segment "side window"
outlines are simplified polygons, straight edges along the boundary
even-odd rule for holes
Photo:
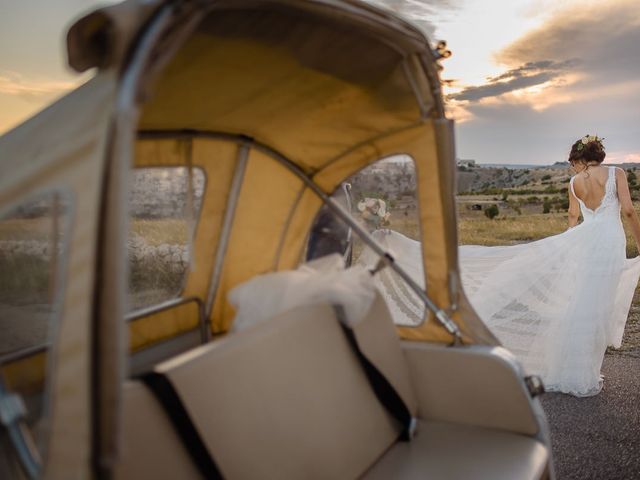
[[[396,262],[420,285],[424,286],[424,277],[416,185],[415,164],[412,158],[406,155],[399,155],[383,159],[367,167],[351,177],[334,193],[334,197],[342,204],[361,225],[365,227],[380,244],[393,253]],[[306,258],[310,260],[334,252],[342,253],[348,265],[358,264],[370,269],[376,267],[378,256],[354,233],[323,206],[310,232]],[[396,273],[386,267],[375,275],[376,283],[388,305],[395,323],[404,326],[415,326],[421,324],[426,314],[423,302]],[[326,245],[321,249],[316,246]]]
[[[35,197],[0,215],[0,367],[3,380],[8,389],[21,395],[27,407],[28,422],[33,426],[38,439],[39,423],[43,415],[46,372],[47,351],[56,332],[62,294],[62,281],[68,243],[68,234],[71,218],[71,204],[69,195],[59,192],[52,192]]]
[[[185,167],[151,167],[134,170],[130,196],[131,219],[128,243],[128,250],[130,267],[129,290],[129,310],[136,310],[154,305],[178,297],[182,292],[191,260],[191,244],[202,203],[205,184],[205,173],[199,168],[189,169]]]

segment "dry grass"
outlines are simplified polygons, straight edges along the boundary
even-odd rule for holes
[[[24,254],[7,255],[0,251],[0,302],[9,302],[16,305],[22,305],[47,302],[49,293],[50,265],[46,259]],[[160,259],[149,259],[130,263],[130,289],[133,306],[143,306],[172,297],[181,289],[185,272],[174,272]],[[178,219],[132,219],[131,224],[132,233],[143,238],[148,245],[173,244],[186,245],[188,240],[188,222]],[[52,226],[51,219],[43,218],[33,219],[8,219],[0,222],[0,240],[46,242],[50,237]]]
[[[567,215],[558,213],[522,215],[518,216],[500,217],[490,220],[480,212],[473,212],[480,214],[473,217],[462,218],[459,222],[459,243],[463,245],[471,244],[480,245],[508,245],[536,240],[542,238],[560,233],[567,229]]]
[[[52,222],[50,218],[38,217],[40,218],[27,219],[23,218],[17,219],[5,219],[0,222],[0,239],[5,240],[33,240],[44,241],[48,239],[52,229]]]
[[[399,213],[393,212],[389,220],[389,225],[385,227],[402,233],[407,236],[414,239],[420,239],[419,223],[416,211],[408,212],[407,216],[403,213],[397,212]]]
[[[566,212],[560,213],[530,213],[532,208],[523,208],[523,215],[517,215],[509,209],[501,207],[501,212],[506,211],[491,221],[480,211],[469,212],[464,208],[459,209],[461,213],[458,223],[459,242],[462,246],[471,244],[492,246],[499,245],[508,245],[536,240],[561,233],[568,228],[568,218]],[[638,256],[638,250],[629,229],[625,224],[625,229],[627,240],[627,258]],[[640,213],[640,203],[635,203],[636,210]],[[541,207],[537,206],[536,210],[540,211]]]
[[[184,220],[180,219],[132,219],[131,224],[132,232],[143,237],[151,245],[158,245],[163,243],[174,244],[186,244],[189,224]],[[44,241],[48,239],[52,231],[52,223],[50,218],[36,218],[32,219],[9,219],[0,221],[0,240],[33,240]]]
[[[52,270],[52,266],[48,260],[30,255],[18,254],[6,255],[0,252],[0,303],[5,303],[13,305],[45,304],[50,301],[50,290],[49,286]]]
[[[176,244],[185,245],[188,240],[189,223],[181,219],[132,219],[131,224],[131,232],[143,238],[148,245],[156,246],[162,244]]]
[[[130,264],[129,289],[130,308],[133,310],[158,303],[175,297],[182,289],[185,277],[185,270],[176,271],[160,257],[154,257],[141,260],[131,259]],[[146,244],[150,246],[156,246],[164,244],[175,245],[188,245],[189,223],[182,219],[142,219],[136,218],[131,220],[131,233],[143,238]]]

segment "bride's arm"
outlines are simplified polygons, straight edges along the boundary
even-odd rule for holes
[[[578,201],[572,191],[571,185],[569,185],[568,191],[569,199],[568,218],[569,224],[569,228],[575,227],[578,223],[580,213],[580,209]]]
[[[616,179],[618,195],[622,213],[627,220],[639,251],[640,253],[640,221],[636,212],[633,206],[625,172],[621,168],[616,168]]]

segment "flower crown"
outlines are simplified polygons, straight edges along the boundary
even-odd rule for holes
[[[602,142],[605,139],[597,136],[598,135],[593,135],[587,134],[579,140],[575,142],[574,146],[575,146],[577,151],[581,151],[591,142],[597,142],[602,149],[604,149],[604,146]]]

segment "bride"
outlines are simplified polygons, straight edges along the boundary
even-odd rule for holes
[[[565,232],[533,242],[510,246],[488,247],[469,245],[459,247],[460,266],[464,288],[478,314],[502,343],[518,357],[527,372],[541,376],[548,391],[557,391],[579,396],[595,395],[601,390],[603,382],[600,370],[607,346],[620,347],[625,323],[640,273],[640,257],[629,260],[625,256],[626,243],[620,212],[627,218],[634,239],[640,251],[640,223],[633,207],[625,174],[621,168],[600,165],[606,157],[602,140],[596,136],[587,136],[573,143],[568,160],[576,173],[569,182],[569,228]],[[387,278],[392,274],[383,271],[378,282],[398,323],[411,324],[422,315],[418,300],[398,286],[398,279]],[[400,265],[415,266],[420,250],[418,243],[396,232],[387,230],[374,232],[375,236],[393,250]],[[365,250],[359,261],[368,264],[370,252]],[[422,280],[421,272],[412,272],[417,280]],[[580,213],[584,221],[578,223]]]

